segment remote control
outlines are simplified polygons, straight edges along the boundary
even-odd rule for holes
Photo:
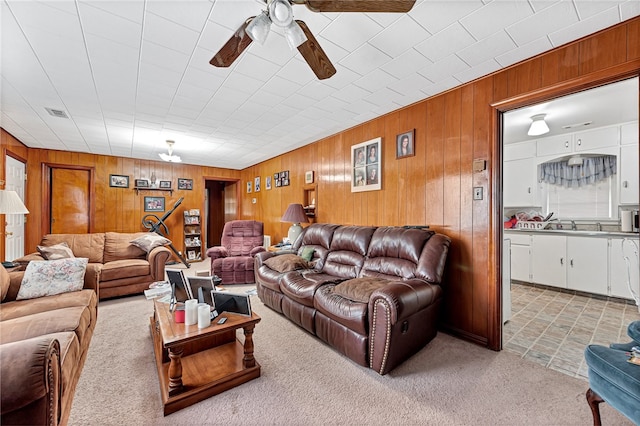
[[[219,319],[217,323],[220,324],[224,324],[226,321],[227,319],[228,318],[224,317],[220,319],[220,321]]]

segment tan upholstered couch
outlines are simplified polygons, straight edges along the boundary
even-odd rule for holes
[[[108,298],[132,294],[142,293],[152,282],[164,280],[165,265],[171,255],[170,250],[163,246],[152,249],[149,253],[131,244],[132,240],[142,236],[148,236],[150,233],[127,233],[108,232],[104,233],[78,234],[46,234],[39,245],[45,247],[63,243],[67,244],[75,257],[85,257],[89,259],[88,271],[94,269],[99,270],[99,298]],[[17,263],[27,263],[32,260],[44,260],[38,252],[13,260]]]
[[[0,424],[51,425],[66,424],[69,414],[76,386],[86,358],[90,342],[96,323],[98,299],[95,286],[98,280],[98,269],[86,269],[83,290],[24,300],[16,300],[24,272],[8,272],[0,265],[1,302],[0,307]]]

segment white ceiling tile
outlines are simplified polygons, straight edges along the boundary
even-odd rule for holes
[[[342,90],[334,92],[332,96],[341,100],[349,103],[356,102],[361,99],[365,96],[371,93],[371,92],[354,85],[351,85]]]
[[[89,3],[80,3],[78,4],[82,26],[84,33],[108,39],[127,46],[138,49],[139,48],[142,35],[142,25],[110,13],[95,7]]]
[[[367,43],[365,43],[345,58],[340,61],[340,65],[341,65],[360,75],[359,77],[373,71],[373,69],[379,68],[390,60],[392,58],[375,47]]]
[[[390,74],[380,69],[377,69],[355,81],[353,84],[358,87],[362,88],[370,92],[375,92],[385,87],[391,83],[398,80],[397,78]]]
[[[252,43],[250,47],[250,52],[254,55],[281,66],[289,62],[298,52],[297,50],[291,50],[286,40],[283,35],[272,29],[264,45],[260,45],[259,43]]]
[[[458,56],[468,64],[473,67],[489,59],[502,54],[516,47],[515,43],[513,41],[504,31],[500,31],[458,52]]]
[[[328,25],[320,34],[326,39],[337,45],[341,46],[347,50],[352,51],[373,37],[383,29],[380,25],[364,14],[342,14]]]
[[[570,2],[561,1],[522,21],[505,29],[518,45],[523,45],[558,30],[565,28],[578,21],[578,17],[574,7]]]
[[[484,5],[480,0],[452,1],[430,0],[415,5],[409,13],[419,24],[432,34],[439,32],[451,24],[463,18]]]
[[[499,64],[495,59],[490,59],[473,67],[455,74],[452,76],[461,82],[467,82],[491,73],[501,68]]]
[[[201,31],[212,9],[212,3],[207,0],[189,0],[188,7],[185,7],[185,1],[151,0],[147,0],[146,5],[146,10],[178,24],[199,32]]]
[[[363,99],[377,106],[383,106],[387,105],[395,99],[399,98],[401,96],[397,93],[387,88],[384,88],[367,96]]]
[[[459,21],[478,41],[486,38],[495,32],[497,28],[503,28],[532,15],[533,11],[528,2],[522,1],[515,1],[495,0],[483,7],[476,10]]]
[[[337,90],[339,90],[345,87],[361,77],[361,75],[350,70],[346,68],[336,65],[337,73],[329,79],[322,80],[323,84]]]
[[[447,79],[452,75],[469,68],[469,66],[456,55],[453,54],[418,71],[419,73],[429,79],[432,83],[437,83]]]
[[[430,33],[428,32],[408,15],[403,15],[401,18],[396,20],[392,25],[388,26],[369,41],[368,43],[392,57],[396,57],[429,37]]]
[[[576,0],[575,5],[577,9],[580,20],[584,20],[601,13],[611,8],[617,8],[619,4],[624,3],[624,0]]]
[[[78,37],[81,33],[79,20],[77,14],[68,13],[57,8],[50,7],[46,2],[10,1],[8,5],[11,12],[16,18],[20,26],[27,34],[33,29],[66,38]]]
[[[630,19],[636,16],[640,15],[640,2],[636,0],[629,0],[620,5],[621,19],[622,21]]]
[[[209,19],[214,22],[222,25],[234,31],[244,23],[249,17],[258,15],[262,9],[265,9],[264,5],[255,0],[234,0],[232,1],[216,1],[214,2],[212,11]]]
[[[536,13],[541,11],[542,10],[555,4],[563,0],[529,0],[529,1],[533,8]]]
[[[247,93],[252,94],[259,90],[265,83],[264,81],[254,78],[255,77],[245,75],[239,72],[236,72],[228,76],[224,83],[225,87],[227,87],[243,92]]]
[[[142,24],[143,20],[143,15],[145,4],[144,2],[124,0],[106,0],[102,1],[98,0],[78,0],[78,3],[84,5],[86,4],[98,8],[136,23]]]
[[[391,84],[387,87],[392,90],[403,95],[407,95],[421,89],[421,88],[432,84],[432,82],[427,79],[423,76],[417,73],[411,75]]]
[[[538,39],[496,57],[496,59],[502,67],[506,67],[554,48],[547,37],[542,37]]]
[[[280,69],[277,75],[295,84],[302,86],[317,79],[305,61],[292,59]]]
[[[315,81],[311,81],[299,90],[298,89],[298,94],[309,98],[317,101],[322,99],[330,95],[333,91],[321,82],[316,80]]]
[[[595,16],[566,27],[564,29],[548,34],[554,46],[558,46],[579,38],[599,30],[604,26],[605,27],[613,25],[619,21],[619,14],[617,8],[611,8]]]
[[[275,75],[279,71],[280,67],[276,64],[252,54],[245,52],[237,61],[236,70],[241,73],[250,76],[252,76],[257,79],[265,82]]]
[[[391,75],[395,76],[398,79],[403,78],[431,64],[431,61],[423,55],[414,49],[409,49],[401,55],[388,62],[384,65],[380,67],[380,69]]]
[[[422,42],[416,45],[415,49],[430,60],[436,62],[476,42],[476,41],[461,24],[456,22]]]
[[[147,13],[144,21],[143,32],[143,37],[145,41],[153,40],[154,43],[184,54],[190,55],[194,49],[199,36],[199,32],[193,30],[182,26],[152,13]]]
[[[299,89],[301,88],[301,85],[296,84],[289,81],[277,75],[276,75],[261,87],[261,89],[267,92],[275,94],[279,96],[287,97],[292,95]]]
[[[213,73],[209,72],[196,68],[192,66],[188,66],[183,77],[183,82],[194,86],[209,89],[214,89],[218,87],[223,83],[225,79]]]

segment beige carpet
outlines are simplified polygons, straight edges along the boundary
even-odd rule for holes
[[[252,296],[253,308],[262,318],[254,333],[256,360],[262,365],[262,377],[163,418],[151,339],[148,327],[154,304],[141,296],[100,302],[97,325],[75,397],[69,425],[227,425],[308,424],[337,425],[588,425],[593,421],[584,396],[588,383],[529,362],[507,352],[497,353],[441,333],[422,351],[386,376],[381,376],[352,362],[262,304],[256,296]],[[627,419],[604,404],[602,408],[604,425],[631,424]],[[246,291],[253,286],[229,286],[232,291]]]

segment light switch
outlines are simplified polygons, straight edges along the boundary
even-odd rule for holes
[[[473,190],[473,199],[476,200],[482,200],[483,198],[483,187],[474,187]]]

